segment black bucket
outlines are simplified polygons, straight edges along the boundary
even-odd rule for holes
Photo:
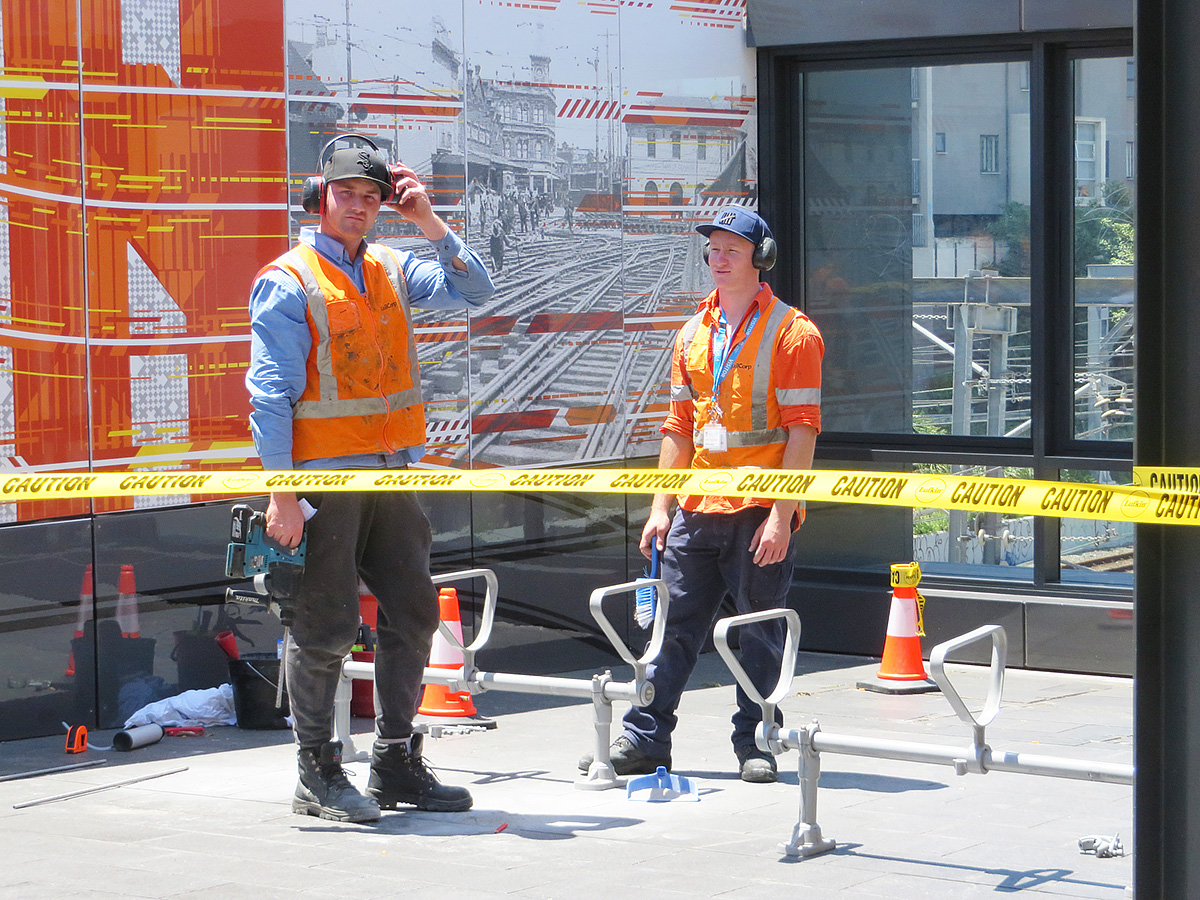
[[[279,709],[275,705],[277,686],[281,668],[281,660],[270,654],[245,654],[241,658],[228,660],[230,679],[232,686],[238,727],[248,729],[285,729],[290,727],[285,719],[289,712],[288,696],[285,688]]]

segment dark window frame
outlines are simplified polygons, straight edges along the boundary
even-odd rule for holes
[[[1133,462],[1133,442],[1079,440],[1074,435],[1072,328],[1074,313],[1073,241],[1074,173],[1074,129],[1058,127],[1074,120],[1071,62],[1078,58],[1133,56],[1133,37],[1130,29],[1103,29],[1084,32],[1059,32],[791,47],[760,48],[757,53],[760,157],[759,184],[771,186],[759,192],[761,209],[781,240],[780,264],[766,277],[778,293],[799,308],[805,309],[804,180],[802,75],[807,72],[1028,61],[1030,72],[1031,154],[1031,289],[1032,309],[1031,362],[1035,375],[1031,398],[1031,429],[1028,437],[948,436],[826,431],[817,443],[817,459],[890,465],[928,463],[1028,467],[1038,480],[1058,480],[1063,469],[1131,469]],[[1039,516],[1034,527],[1038,550],[1034,563],[1034,585],[1043,589],[1060,581],[1059,521]]]

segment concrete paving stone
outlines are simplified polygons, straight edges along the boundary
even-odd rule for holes
[[[1050,896],[1037,886],[1015,887],[984,885],[969,885],[954,881],[949,883],[941,879],[908,874],[880,876],[873,881],[849,886],[843,896],[857,900],[893,900],[902,896],[906,900],[931,900],[951,896],[961,900],[989,900],[1010,895],[1045,900]],[[1121,894],[1096,895],[1092,900],[1120,900]],[[948,893],[950,884],[954,884],[953,893]]]
[[[361,892],[354,895],[357,900],[395,900],[409,891],[418,892],[421,900],[508,900],[520,894],[504,891],[469,889],[459,885],[447,884],[425,885],[399,884],[392,885],[385,892],[375,892],[375,886],[367,882]],[[540,886],[531,896],[544,897]]]
[[[1060,885],[1054,889],[1075,896],[1088,896],[1086,891],[1079,893],[1079,885],[1085,889],[1097,885],[1106,890],[1116,888],[1122,889],[1132,881],[1132,860],[1129,856],[1105,859],[1079,853],[1077,843],[1050,845],[1031,851],[1029,844],[991,839],[948,855],[943,861],[952,864],[978,867],[981,872],[1007,871],[1030,882],[1052,877]],[[990,878],[980,877],[967,880],[985,882]]]
[[[432,842],[419,840],[402,855],[392,852],[357,855],[353,860],[354,873],[368,879],[375,877],[400,878],[425,884],[452,884],[466,889],[483,891],[496,890],[511,891],[531,888],[554,879],[553,868],[542,862],[512,866],[499,865],[500,859],[493,850],[484,858],[473,850],[478,844],[458,841],[450,854],[431,852],[436,849]],[[343,863],[337,865],[325,864],[331,875],[341,870]],[[414,851],[426,851],[415,856]]]
[[[720,897],[743,886],[748,882],[759,884],[780,865],[775,858],[727,858],[723,855],[691,850],[678,851],[670,862],[656,866],[651,862],[641,865],[633,875],[639,891],[643,896],[655,897],[666,891],[673,891],[689,885],[702,884],[707,896]],[[703,868],[696,867],[703,862]]]
[[[571,878],[544,885],[530,891],[521,891],[505,895],[508,900],[585,900],[612,900],[616,894],[612,880],[597,883],[585,882],[581,884],[575,879]],[[690,900],[698,895],[691,883],[682,883],[678,890],[662,886],[658,887],[654,895],[657,900]],[[450,900],[457,900],[458,895],[453,893],[442,895]],[[636,895],[635,891],[631,889],[629,895]]]
[[[1080,874],[1070,867],[1047,865],[1039,866],[972,865],[964,861],[957,864],[902,863],[892,862],[889,871],[876,879],[852,885],[845,890],[848,896],[858,897],[859,891],[874,896],[903,897],[907,899],[954,897],[965,899],[1008,893],[1019,894],[1024,897],[1085,897],[1091,900],[1115,900],[1126,897],[1126,883],[1121,881],[1097,880]],[[948,891],[953,884],[953,892]]]
[[[6,900],[61,900],[65,896],[62,885],[28,882],[11,887],[11,892],[6,891]],[[117,900],[124,898],[131,900],[145,900],[137,896],[123,892],[90,887],[76,890],[70,894],[72,900]],[[148,898],[157,895],[144,895]]]
[[[170,858],[160,861],[147,860],[147,867],[162,879],[165,888],[159,896],[169,897],[195,889],[210,881],[217,885],[228,882],[242,884],[242,897],[257,897],[260,890],[288,889],[324,892],[325,896],[343,895],[348,889],[348,883],[359,876],[357,860],[373,854],[348,853],[347,858],[329,866],[301,864],[293,860],[265,861],[257,857],[223,854],[205,848],[203,842],[199,842],[195,853],[172,853]],[[408,885],[415,880],[409,876]]]
[[[239,836],[210,833],[202,836],[203,853],[218,857],[280,865],[289,864],[304,866],[314,866],[339,858],[338,852],[326,846],[308,845],[294,836],[272,839],[262,838],[255,840]],[[153,847],[187,852],[194,850],[201,836],[181,833],[157,838],[150,842]],[[349,833],[363,830],[371,826],[334,823],[328,823]],[[299,828],[303,831],[302,819]]]
[[[728,898],[806,890],[813,896],[934,898],[952,900],[1013,892],[1035,898],[1087,896],[1086,886],[1098,884],[1096,900],[1120,899],[1131,860],[1098,860],[1078,854],[1078,837],[1119,828],[1132,844],[1131,788],[1006,774],[955,776],[951,768],[824,753],[818,805],[819,825],[840,844],[833,853],[803,862],[783,858],[778,846],[791,838],[800,803],[796,750],[781,756],[778,785],[745,785],[737,778],[729,741],[733,681],[719,656],[706,654],[685,693],[675,744],[676,771],[697,780],[699,803],[627,801],[623,790],[578,791],[575,761],[595,743],[591,704],[525,695],[479,695],[476,705],[500,721],[497,730],[427,739],[426,754],[445,782],[470,787],[476,806],[466,814],[389,811],[378,826],[349,825],[290,814],[296,755],[288,734],[214,727],[203,739],[171,739],[115,758],[100,768],[0,784],[0,839],[35,875],[21,880],[9,866],[0,875],[0,896],[65,897],[52,878],[57,867],[75,899],[97,889],[139,900],[304,899],[347,893],[366,900],[419,892],[423,898],[579,900],[635,894],[655,897]],[[1033,710],[1005,710],[988,736],[994,746],[1030,748],[1023,752],[1125,761],[1132,756],[1132,681],[1014,670],[1005,694],[1027,699]],[[878,664],[838,665],[839,656],[800,654],[802,675],[782,705],[790,727],[821,717],[822,730],[966,746],[968,733],[939,694],[889,698],[855,689],[855,678],[871,676]],[[56,737],[0,745],[0,774],[68,762]],[[10,808],[22,800],[166,769],[187,764],[187,772],[19,811]],[[372,722],[355,719],[354,745],[369,749]],[[961,681],[986,686],[986,669],[966,666]],[[368,765],[349,764],[352,781],[365,783]],[[106,881],[87,881],[87,872],[103,873]],[[610,735],[620,733],[618,705]],[[129,891],[113,893],[113,876]]]
[[[166,900],[319,900],[323,898],[327,900],[330,894],[323,891],[306,890],[300,885],[269,885],[257,884],[251,885],[230,881],[222,884],[200,888],[188,887],[173,893],[161,895]],[[358,883],[353,882],[344,884],[338,893],[368,900],[368,895],[361,894]],[[423,892],[428,886],[422,886]]]
[[[164,882],[164,874],[155,867],[139,868],[136,864],[136,854],[128,852],[106,854],[101,857],[83,854],[55,860],[54,865],[40,874],[39,880],[59,888],[61,897],[74,897],[81,891],[97,888],[110,891],[119,891],[123,896],[152,898],[159,896]],[[190,883],[201,888],[220,882],[202,869],[195,869],[186,875]]]

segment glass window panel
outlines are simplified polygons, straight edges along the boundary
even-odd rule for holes
[[[1124,58],[1078,60],[1074,67],[1075,124],[1074,339],[1074,436],[1084,440],[1132,440],[1135,420],[1133,371],[1135,343],[1134,237],[1136,228],[1135,201],[1135,107],[1126,81],[1133,78],[1134,67]],[[1117,172],[1108,171],[1107,146],[1124,147],[1124,163]]]
[[[1134,525],[1122,519],[1106,520],[1063,518],[1060,523],[1060,555],[1061,581],[1068,582],[1110,585],[1118,587],[1132,588],[1134,564]],[[1077,483],[1127,485],[1132,483],[1132,470],[1121,471],[1094,470],[1061,470],[1060,480]]]
[[[811,73],[804,75],[804,118],[807,284],[807,311],[826,337],[822,415],[826,431],[1008,436],[1029,434],[1029,253],[1030,139],[1029,94],[1021,89],[1023,62],[916,68],[894,68]]]
[[[913,557],[926,572],[964,577],[1002,578],[1026,581],[1032,581],[1034,555],[1033,516],[1007,513],[923,508],[913,508],[912,513],[913,539]],[[1033,470],[1022,468],[919,465],[913,468],[918,473],[963,475],[994,478],[1030,479]]]

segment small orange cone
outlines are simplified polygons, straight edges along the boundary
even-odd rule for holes
[[[81,586],[76,626],[73,638],[83,638],[85,623],[93,617],[93,599],[94,595],[92,566],[90,562],[86,567]],[[65,674],[66,677],[73,677],[76,673],[73,649],[70,654]]]
[[[436,718],[444,724],[462,724],[488,728],[496,728],[495,720],[481,715],[477,712],[469,692],[451,692],[447,686],[439,684],[426,684],[418,711],[419,715]],[[439,630],[434,633],[429,662],[431,668],[457,669],[463,666],[462,651],[450,644]],[[438,598],[440,619],[447,625],[456,639],[462,645],[463,639],[457,592],[453,587],[440,588]]]
[[[892,598],[883,656],[879,670],[873,680],[858,682],[858,688],[882,693],[904,694],[939,691],[937,684],[929,679],[923,663],[920,640],[923,629],[922,615],[923,599],[917,591],[921,573],[919,565],[914,562],[909,564],[898,564],[891,567]]]
[[[122,565],[119,579],[116,618],[124,638],[140,638],[140,630],[137,598],[133,565]]]

